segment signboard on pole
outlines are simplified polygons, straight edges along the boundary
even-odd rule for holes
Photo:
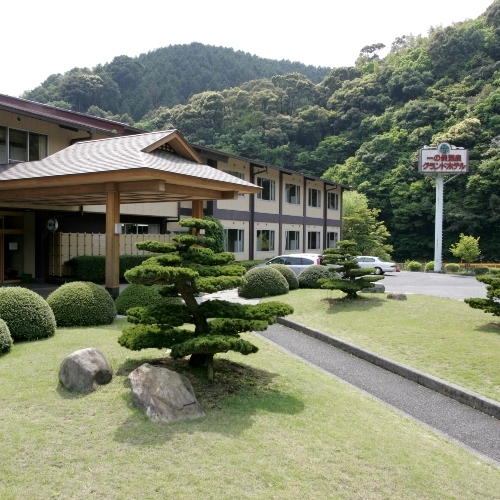
[[[452,174],[467,173],[469,170],[469,153],[467,149],[462,148],[458,148],[447,143],[441,143],[436,147],[431,147],[425,146],[419,150],[418,169],[419,173],[428,174]]]

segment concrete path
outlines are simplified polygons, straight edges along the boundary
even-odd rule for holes
[[[500,468],[500,421],[442,395],[324,343],[282,325],[276,324],[271,326],[265,331],[257,335],[273,343],[285,351],[371,395],[377,399],[434,430]]]

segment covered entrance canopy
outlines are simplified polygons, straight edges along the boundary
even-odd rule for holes
[[[115,231],[115,225],[120,222],[120,203],[193,201],[193,217],[202,217],[202,200],[221,200],[236,199],[239,193],[256,193],[260,191],[259,187],[204,164],[181,135],[175,130],[164,131],[80,142],[40,161],[0,165],[0,206],[9,203],[46,206],[51,205],[57,206],[106,205],[106,287],[114,297],[119,294],[119,238]]]

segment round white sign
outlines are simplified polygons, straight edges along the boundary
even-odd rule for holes
[[[46,226],[49,231],[53,232],[57,231],[58,227],[58,221],[54,218],[52,218],[48,220]]]

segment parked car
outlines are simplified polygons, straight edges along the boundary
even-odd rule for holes
[[[377,257],[371,256],[359,256],[355,258],[361,268],[374,268],[377,275],[381,275],[387,272],[397,272],[397,265],[392,262],[388,262],[384,261]]]
[[[275,257],[264,263],[256,265],[254,267],[262,267],[271,264],[281,264],[285,265],[291,269],[297,275],[303,270],[308,267],[312,265],[317,265],[321,264],[322,254],[292,254],[290,255],[282,255]]]

